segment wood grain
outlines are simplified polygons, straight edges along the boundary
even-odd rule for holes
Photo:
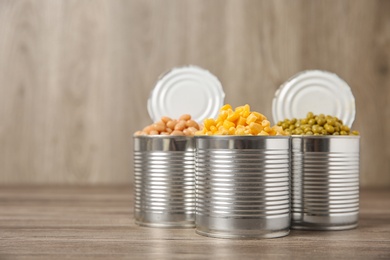
[[[320,232],[308,231],[291,231],[289,236],[275,239],[253,240],[235,240],[208,238],[195,234],[194,229],[172,229],[144,228],[135,226],[133,216],[133,191],[129,186],[75,187],[47,186],[1,186],[0,191],[0,259],[7,259],[137,259],[295,259],[388,259],[390,255],[390,191],[382,189],[362,190],[361,197],[359,227],[353,230]]]
[[[297,72],[307,69],[323,69],[336,72],[350,84],[356,99],[357,115],[354,128],[361,131],[361,185],[390,187],[390,139],[386,137],[390,130],[390,70],[390,2],[383,0],[367,1],[363,0],[321,1],[299,0],[294,1],[236,0],[196,1],[169,0],[165,1],[143,0],[118,1],[98,0],[94,1],[0,0],[0,183],[17,184],[113,184],[132,182],[132,133],[150,123],[146,108],[147,98],[158,76],[174,66],[194,64],[208,69],[221,79],[226,93],[225,101],[235,106],[247,103],[270,117],[272,99],[278,86]]]

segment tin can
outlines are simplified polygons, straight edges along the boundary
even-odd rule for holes
[[[196,143],[196,232],[201,235],[222,238],[271,238],[289,235],[290,219],[290,178],[289,173],[290,163],[289,136],[199,136],[194,138]]]
[[[359,203],[359,160],[360,136],[292,136],[292,228],[297,229],[320,230],[342,230],[354,228],[358,225]]]
[[[194,137],[176,136],[134,136],[134,151],[135,217],[136,223],[141,226],[183,228],[194,227],[195,215],[195,172],[194,141]]]

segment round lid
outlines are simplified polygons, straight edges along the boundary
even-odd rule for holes
[[[314,70],[308,70],[295,75],[286,82],[276,91],[272,107],[273,118],[275,124],[279,121],[286,119],[297,118],[305,118],[308,112],[312,112],[315,114],[322,114],[335,116],[342,120],[345,125],[351,127],[355,117],[355,100],[350,88],[347,83],[335,74],[326,71]]]
[[[148,111],[150,116],[153,121],[157,121],[163,116],[168,116],[173,118],[177,118],[183,114],[190,114],[193,120],[200,122],[206,118],[215,118],[218,114],[219,110],[223,105],[225,95],[220,82],[216,77],[208,71],[195,66],[187,66],[185,67],[175,68],[160,77],[155,87],[152,91],[148,100]]]

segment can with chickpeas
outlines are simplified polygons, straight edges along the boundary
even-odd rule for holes
[[[172,228],[190,228],[195,226],[195,150],[194,133],[200,130],[199,122],[205,118],[215,116],[223,101],[224,95],[220,81],[208,71],[192,66],[174,69],[162,76],[157,83],[149,98],[148,105],[149,114],[154,123],[135,133],[133,138],[134,142],[134,165],[135,205],[134,214],[136,223],[142,226]]]

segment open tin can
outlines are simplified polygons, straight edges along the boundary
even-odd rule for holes
[[[160,227],[194,227],[195,215],[195,183],[194,178],[195,174],[194,137],[174,136],[134,136],[134,143],[135,212],[135,217],[136,223],[143,226]]]
[[[202,235],[221,238],[274,238],[288,235],[290,226],[290,152],[289,148],[290,142],[290,136],[196,136],[195,140],[196,144],[196,232]]]
[[[356,227],[358,223],[359,203],[359,164],[360,140],[359,136],[334,135],[304,136],[293,135],[291,139],[292,169],[292,229],[323,230],[342,230]],[[273,113],[274,123],[289,118],[303,118],[309,111],[318,114],[325,114],[336,116],[342,120],[345,125],[351,127],[355,117],[355,100],[350,87],[345,81],[333,73],[317,70],[310,70],[298,73],[283,84],[276,92],[273,102]]]
[[[194,227],[195,223],[195,162],[194,137],[163,135],[146,135],[144,136],[134,136],[134,166],[135,200],[135,210],[134,214],[136,223],[142,226],[159,227],[172,227],[179,228]],[[155,122],[163,116],[177,118],[183,114],[190,114],[193,120],[199,122],[205,118],[216,116],[225,96],[221,84],[217,78],[207,70],[194,66],[187,66],[174,68],[160,77],[150,95],[147,108],[151,119]]]
[[[358,223],[359,203],[359,164],[360,136],[292,136],[292,229],[299,229],[322,230],[342,230],[356,227]]]

